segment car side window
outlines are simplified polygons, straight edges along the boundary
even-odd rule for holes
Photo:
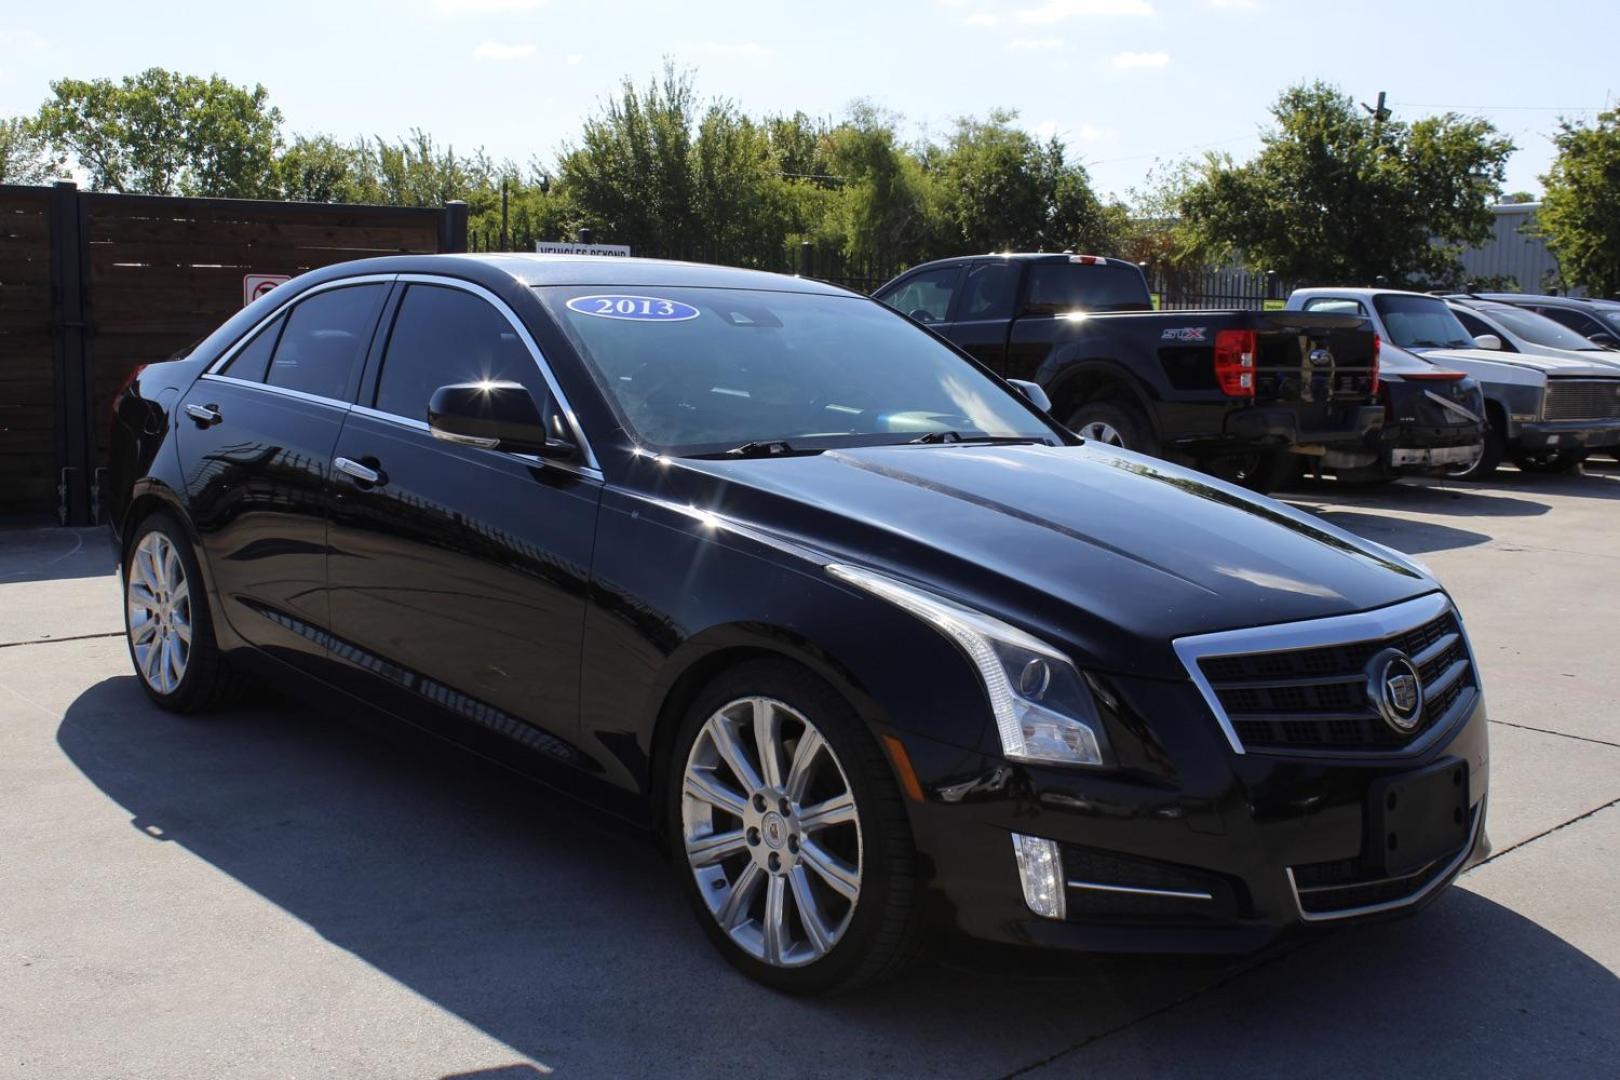
[[[1367,317],[1367,311],[1362,303],[1353,299],[1329,297],[1316,297],[1306,301],[1303,310],[1320,313],[1356,315]]]
[[[1551,307],[1537,308],[1540,313],[1585,336],[1606,331],[1603,327],[1584,313],[1565,308]]]
[[[1020,274],[1020,266],[1012,261],[982,262],[971,269],[966,281],[961,308],[957,316],[957,320],[1012,318]]]
[[[962,267],[946,267],[921,273],[908,278],[894,290],[878,299],[920,322],[929,323],[944,322],[949,315],[951,303],[962,277]]]
[[[298,303],[289,314],[264,379],[267,384],[336,400],[347,400],[352,372],[369,345],[378,309],[387,288],[383,283],[371,283],[326,290]]]
[[[424,422],[432,395],[440,386],[469,381],[512,381],[522,383],[540,402],[545,388],[533,356],[505,316],[483,298],[458,288],[412,283],[401,301],[389,337],[374,398],[376,410]]]
[[[239,349],[220,373],[229,377],[254,382],[263,382],[273,353],[285,321],[284,316],[277,316],[255,334],[248,343]]]
[[[1497,336],[1502,343],[1502,351],[1513,352],[1518,351],[1506,337],[1499,333],[1477,316],[1470,312],[1463,309],[1453,308],[1453,313],[1471,337],[1477,338],[1488,334]]]

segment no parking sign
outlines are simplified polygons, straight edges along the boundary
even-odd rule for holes
[[[244,307],[250,304],[255,300],[268,293],[277,286],[290,280],[290,275],[264,274],[246,274],[243,279],[244,299]]]

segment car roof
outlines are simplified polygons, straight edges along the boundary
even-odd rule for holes
[[[1340,296],[1366,298],[1384,295],[1431,296],[1431,294],[1408,290],[1373,287],[1340,287],[1319,286],[1295,289],[1291,294],[1308,298],[1315,296]]]
[[[842,287],[812,279],[755,270],[672,260],[607,256],[516,253],[444,254],[386,256],[335,264],[305,275],[310,282],[364,274],[391,273],[427,273],[461,277],[495,288],[515,283],[527,286],[669,287],[676,286],[762,290],[838,296],[860,295]]]
[[[904,273],[908,274],[914,271],[939,266],[970,262],[995,260],[1025,262],[1063,262],[1084,260],[1094,265],[1111,265],[1138,268],[1136,264],[1123,259],[1071,252],[990,252],[963,255],[932,260],[907,269]]]
[[[1532,302],[1544,306],[1560,306],[1574,308],[1594,308],[1611,309],[1620,308],[1620,302],[1602,298],[1592,298],[1534,294],[1502,293],[1472,293],[1469,298],[1494,301],[1514,306],[1524,302]]]

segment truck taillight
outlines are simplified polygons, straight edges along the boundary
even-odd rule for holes
[[[1229,330],[1218,330],[1216,335],[1213,360],[1215,377],[1222,392],[1231,397],[1253,397],[1255,393],[1255,372],[1257,348],[1257,333],[1252,330]]]
[[[1379,371],[1381,347],[1381,336],[1375,333],[1372,341],[1370,372],[1370,384],[1369,393],[1377,394],[1379,387]]]

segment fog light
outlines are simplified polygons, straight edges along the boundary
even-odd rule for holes
[[[1012,838],[1016,860],[1026,903],[1033,912],[1043,917],[1060,920],[1065,917],[1065,900],[1062,862],[1058,844],[1054,841],[1014,833]]]

